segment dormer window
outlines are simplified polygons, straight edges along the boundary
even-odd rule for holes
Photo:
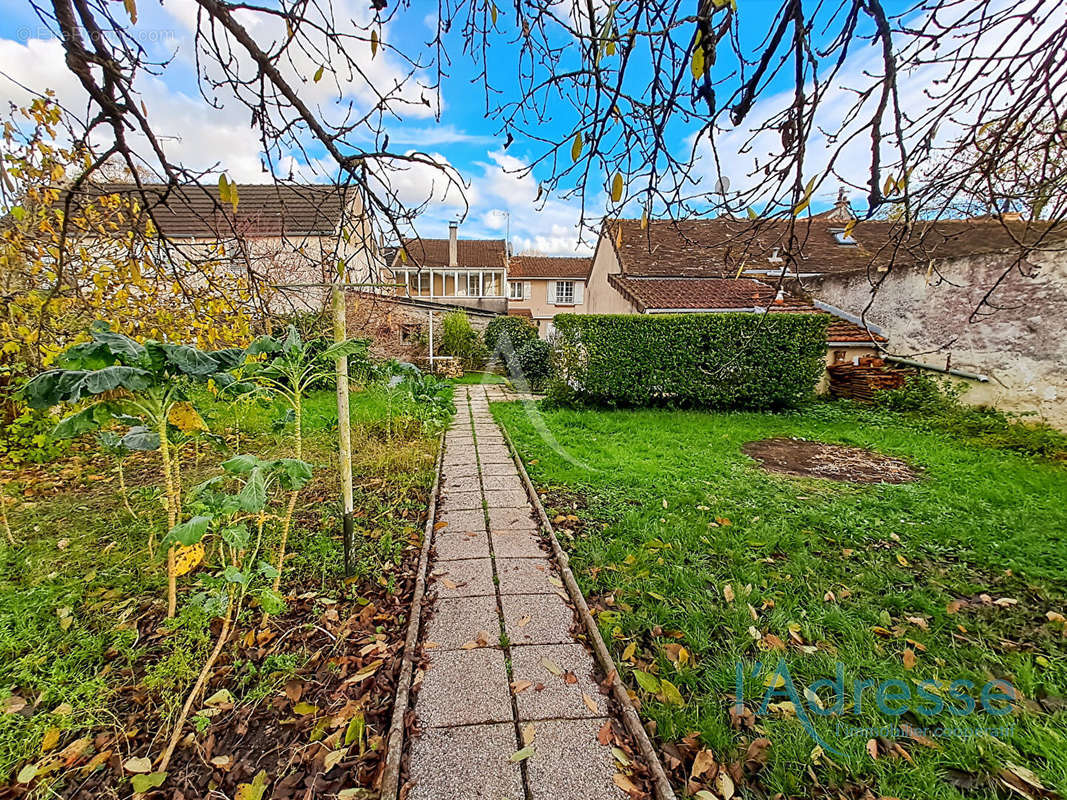
[[[844,246],[857,246],[858,244],[853,237],[852,232],[842,228],[838,229],[830,229],[833,235],[837,244]]]

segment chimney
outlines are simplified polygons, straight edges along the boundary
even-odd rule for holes
[[[454,220],[449,223],[449,266],[454,267],[458,266],[458,222]]]
[[[838,197],[831,212],[828,214],[828,218],[833,221],[840,222],[848,222],[855,218],[845,187],[840,187]]]

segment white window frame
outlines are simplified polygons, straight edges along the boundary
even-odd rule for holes
[[[508,299],[515,300],[524,300],[524,285],[523,281],[517,281],[509,280],[508,285]]]
[[[481,272],[467,272],[466,277],[465,286],[468,297],[482,297],[481,284]],[[472,291],[472,287],[471,280],[477,278],[473,287],[474,291]]]
[[[575,305],[575,281],[555,281],[555,305]]]

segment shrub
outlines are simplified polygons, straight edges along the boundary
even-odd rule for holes
[[[488,351],[481,338],[471,326],[466,313],[461,310],[455,310],[444,315],[442,319],[440,349],[444,354],[458,358],[466,369],[471,369],[483,367],[488,359]]]
[[[550,343],[539,338],[535,338],[527,342],[515,355],[515,360],[523,376],[534,389],[541,389],[551,373],[553,349]]]
[[[889,389],[876,392],[875,397],[876,404],[887,409],[900,412],[921,412],[934,413],[943,412],[956,406],[964,388],[947,379],[940,379],[923,373],[906,377],[904,386],[897,389]]]
[[[490,353],[496,353],[502,345],[502,337],[506,336],[510,341],[512,349],[516,353],[528,343],[539,338],[537,328],[532,321],[524,317],[506,315],[497,317],[490,321],[485,332],[485,343]]]
[[[1030,455],[1061,459],[1067,458],[1067,435],[1045,423],[1024,421],[1017,416],[990,407],[970,406],[959,401],[966,388],[958,382],[921,373],[910,377],[900,389],[880,391],[875,395],[875,402],[878,407],[909,416],[915,424],[924,428],[943,431],[957,437],[985,445],[1014,451]]]
[[[708,408],[770,409],[792,407],[811,395],[825,364],[827,315],[820,314],[785,314],[724,313],[673,315],[561,315],[554,318],[557,336],[550,395],[557,402],[581,401],[614,406],[638,406],[662,403]]]

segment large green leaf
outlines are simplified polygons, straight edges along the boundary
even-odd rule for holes
[[[266,504],[267,494],[266,479],[262,468],[258,466],[252,469],[245,485],[239,494],[238,499],[242,510],[252,513],[262,511]]]
[[[52,433],[53,437],[59,439],[73,438],[87,432],[98,429],[102,425],[109,421],[112,417],[110,404],[101,401],[63,419],[55,428]]]
[[[122,439],[122,443],[128,450],[145,451],[153,451],[159,448],[160,444],[160,438],[158,433],[143,426],[133,426]]]
[[[369,340],[365,339],[352,339],[332,345],[322,353],[322,357],[332,359],[337,359],[343,357],[356,356],[365,357],[369,349]]]
[[[224,542],[231,547],[238,550],[242,550],[247,549],[250,539],[250,535],[247,526],[243,525],[232,525],[221,530],[220,534]]]
[[[210,375],[218,371],[218,364],[211,355],[191,346],[163,343],[161,346],[170,365],[182,373],[193,376],[205,376]]]
[[[78,369],[93,370],[102,368],[116,363],[116,357],[105,343],[94,341],[77,344],[67,349],[58,359],[58,363],[68,369]]]
[[[177,525],[170,530],[164,540],[164,544],[178,543],[184,546],[190,546],[200,541],[206,533],[212,520],[211,516],[197,515],[186,521]]]
[[[273,354],[281,352],[283,348],[282,343],[273,337],[264,335],[259,337],[253,341],[245,351],[247,355]]]
[[[114,365],[88,373],[85,377],[83,387],[88,394],[97,394],[121,388],[134,392],[143,391],[153,384],[153,375],[144,370],[128,366]]]
[[[118,358],[127,363],[139,360],[145,353],[145,347],[133,339],[123,334],[112,331],[106,323],[99,323],[93,326],[92,335],[94,340],[105,345]]]
[[[70,371],[66,370],[50,370],[39,374],[22,387],[21,396],[25,403],[36,410],[46,410],[58,404],[64,400],[64,387],[66,377]],[[80,371],[79,375],[84,378],[85,372]]]
[[[209,354],[216,362],[220,370],[230,370],[242,365],[246,357],[246,351],[242,348],[228,348],[210,352]]]
[[[289,324],[287,334],[283,347],[284,351],[291,355],[298,353],[303,347],[303,343],[298,330],[295,325]]]
[[[245,474],[264,463],[254,455],[236,455],[219,465],[226,471],[233,474]]]
[[[275,462],[275,469],[279,477],[279,482],[283,488],[292,491],[298,491],[312,479],[312,468],[308,463],[297,459],[284,458]]]

